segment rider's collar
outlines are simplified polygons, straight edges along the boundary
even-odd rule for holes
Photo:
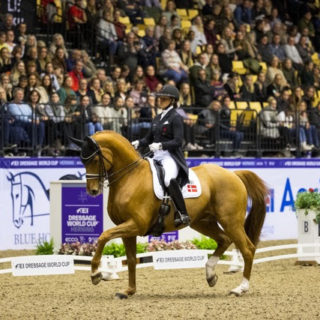
[[[173,106],[171,105],[167,107],[167,108],[162,111],[161,116],[161,120],[172,108],[173,110]]]

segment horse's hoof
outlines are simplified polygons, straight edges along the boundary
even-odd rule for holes
[[[121,299],[126,299],[129,297],[125,294],[121,293],[116,293],[115,297],[116,295],[116,298],[123,300]]]
[[[98,272],[95,273],[91,275],[91,278],[92,284],[96,285],[99,284],[99,283],[102,279],[102,273],[98,271]]]
[[[234,289],[229,292],[229,296],[235,295],[233,296],[239,297],[243,295],[248,291],[244,290],[243,290],[236,288]]]
[[[216,274],[215,275],[207,279],[208,285],[211,287],[215,286],[216,282],[217,284],[218,276]]]

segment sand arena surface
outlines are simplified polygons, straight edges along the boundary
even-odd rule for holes
[[[0,275],[0,319],[111,319],[149,319],[292,319],[320,319],[320,267],[308,266],[294,266],[295,259],[291,259],[255,265],[252,272],[250,292],[241,297],[228,296],[229,290],[239,285],[243,274],[224,274],[228,267],[219,264],[216,269],[219,278],[215,288],[210,288],[205,281],[205,269],[189,269],[156,271],[151,268],[137,269],[137,293],[132,297],[126,300],[119,300],[114,297],[116,292],[120,292],[127,287],[128,276],[126,272],[119,273],[120,280],[102,282],[96,286],[92,286],[88,272],[78,271],[73,275],[26,277],[14,277],[10,274]],[[0,257],[13,256],[12,252],[0,252]]]

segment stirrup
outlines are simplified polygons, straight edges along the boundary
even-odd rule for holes
[[[189,224],[190,226],[190,219],[188,215],[187,214],[183,214],[179,211],[176,211],[175,214],[174,223],[175,227],[177,227],[183,224],[184,225],[188,226]]]

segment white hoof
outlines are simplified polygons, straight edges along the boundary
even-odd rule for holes
[[[249,291],[249,281],[245,278],[243,278],[243,280],[241,284],[237,287],[230,291],[229,295],[241,296],[245,293]]]

